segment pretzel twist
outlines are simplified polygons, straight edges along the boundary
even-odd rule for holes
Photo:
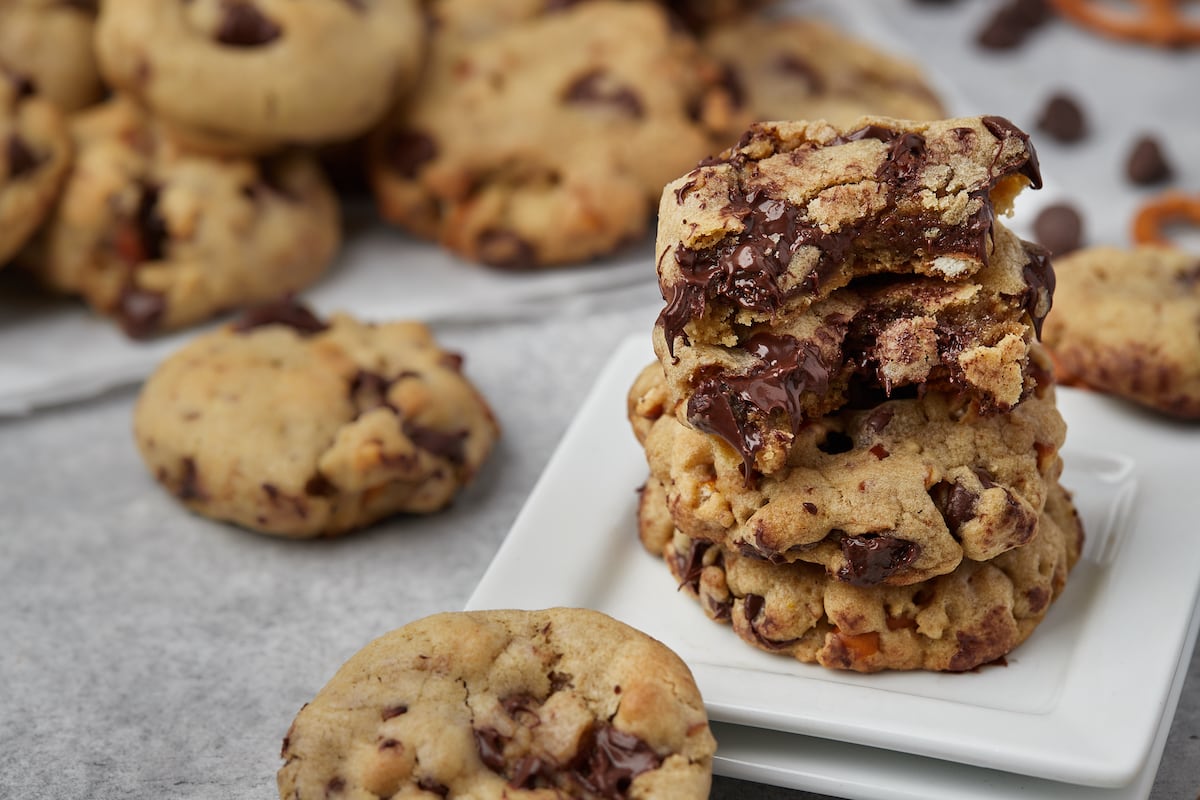
[[[1114,11],[1103,3],[1095,0],[1051,0],[1052,4],[1061,15],[1111,37],[1144,42],[1164,47],[1181,47],[1200,43],[1200,22],[1189,18],[1178,9],[1179,0],[1135,0],[1139,13]]]
[[[1133,220],[1132,235],[1135,242],[1139,244],[1149,244],[1170,245],[1172,241],[1164,234],[1164,228],[1170,224],[1182,222],[1200,226],[1200,196],[1191,196],[1175,191],[1162,194],[1149,201],[1138,210]]]

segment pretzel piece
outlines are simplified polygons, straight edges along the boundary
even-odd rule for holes
[[[1162,194],[1149,201],[1138,210],[1133,220],[1132,235],[1135,242],[1139,244],[1171,245],[1171,240],[1164,234],[1164,228],[1170,224],[1184,222],[1200,227],[1200,196],[1191,196],[1175,191]]]
[[[1111,10],[1111,5],[1095,0],[1049,0],[1060,14],[1080,24],[1115,38],[1139,41],[1166,47],[1178,47],[1200,44],[1200,21],[1189,17],[1178,9],[1181,0],[1136,0],[1137,13]]]

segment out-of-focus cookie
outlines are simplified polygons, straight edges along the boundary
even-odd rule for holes
[[[985,561],[1032,541],[1049,486],[1055,484],[1062,469],[1058,453],[1067,429],[1054,404],[1053,383],[1047,372],[1035,394],[1009,413],[974,418],[960,415],[946,396],[931,392],[919,399],[890,400],[868,408],[846,409],[807,423],[799,430],[786,467],[768,476],[747,476],[739,454],[719,439],[689,428],[651,404],[640,404],[657,417],[643,439],[651,476],[662,483],[674,523],[683,533],[759,559],[780,562],[803,561],[821,565],[834,580],[860,586],[912,584],[953,571],[964,558]],[[654,396],[637,383],[630,392]]]
[[[1096,247],[1075,252],[1054,261],[1058,278],[1054,312],[1046,319],[1043,337],[1065,377],[1167,414],[1186,419],[1200,418],[1200,257],[1169,247],[1145,246],[1132,249]]]
[[[825,120],[836,126],[846,126],[866,114],[914,120],[930,120],[945,117],[945,111],[917,65],[887,54],[824,23],[812,19],[759,17],[714,27],[701,41],[706,52],[721,62],[737,108],[730,140],[752,122],[775,120]]]
[[[603,255],[644,233],[663,184],[711,152],[707,117],[723,95],[692,37],[674,28],[664,9],[650,4],[596,0],[509,24],[485,24],[481,33],[454,16],[435,28],[430,64],[419,87],[371,140],[370,169],[377,199],[384,217],[469,259],[507,268],[527,268],[578,262]]]
[[[856,350],[870,349],[884,387],[924,382],[932,369],[944,369],[955,390],[970,393],[986,411],[1005,411],[1025,395],[1028,343],[1050,306],[1054,276],[1043,250],[1023,243],[995,223],[1024,185],[1040,185],[1036,157],[1026,135],[1002,118],[988,117],[919,122],[867,117],[842,129],[822,123],[765,123],[753,125],[738,145],[673,182],[662,192],[656,253],[660,286],[666,303],[653,331],[655,350],[667,372],[673,399],[684,421],[727,438],[753,467],[767,473],[782,466],[794,432],[805,421],[844,404],[844,366]],[[893,285],[909,280],[917,293],[903,303]],[[854,343],[853,319],[869,322],[864,342]],[[884,310],[878,320],[863,314],[863,297]]]
[[[70,164],[71,148],[66,126],[59,111],[50,102],[32,94],[30,85],[19,76],[0,67],[0,267],[8,262],[47,216]]]
[[[1029,637],[1065,586],[1068,573],[1080,556],[1084,532],[1069,495],[1060,485],[1051,489],[1032,542],[984,562],[965,560],[952,572],[913,585],[861,587],[830,579],[822,568],[808,563],[773,564],[676,533],[662,555],[681,588],[697,599],[708,617],[731,625],[741,638],[755,647],[829,668],[867,672],[917,669],[962,672],[1001,658]]]
[[[263,160],[201,156],[178,149],[130,100],[117,99],[78,115],[72,125],[77,155],[60,200],[45,227],[22,260],[53,289],[82,296],[98,313],[114,317],[129,336],[141,337],[193,324],[223,311],[260,302],[310,285],[330,266],[341,236],[337,200],[317,164],[309,155],[294,154]]]
[[[327,797],[469,797],[484,800],[565,797],[580,799],[702,800],[708,796],[715,745],[698,690],[686,665],[662,643],[597,611],[558,608],[538,611],[507,610],[445,613],[425,618],[376,639],[349,660],[297,716],[284,741],[278,783],[281,800],[314,800]]]
[[[289,144],[311,145],[352,138],[367,131],[416,80],[424,53],[425,25],[417,0],[135,0],[103,3],[96,31],[97,54],[103,75],[113,86],[134,96],[191,146],[218,153],[261,153]]]
[[[425,326],[414,322],[364,324],[340,314],[325,323],[301,307],[285,302],[250,310],[240,321],[194,340],[162,363],[141,390],[133,422],[136,442],[150,473],[185,505],[200,514],[263,532],[292,537],[334,536],[398,512],[427,513],[442,509],[475,474],[492,448],[499,429],[487,405],[461,372],[461,357],[441,349]]]
[[[8,0],[0,4],[0,63],[27,78],[33,85],[37,93],[53,102],[64,112],[76,111],[99,100],[104,90],[97,67],[93,44],[93,34],[96,17],[96,2],[85,0]]]

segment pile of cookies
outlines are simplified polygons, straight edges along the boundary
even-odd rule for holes
[[[919,118],[940,116],[940,106],[917,69],[812,20],[757,20],[759,2],[592,0],[564,3],[553,0],[380,0],[368,3],[333,0],[126,0],[90,4],[16,0],[0,7],[0,186],[0,265],[15,259],[53,290],[79,296],[134,337],[146,337],[305,288],[329,270],[342,238],[336,186],[372,185],[381,216],[468,259],[510,269],[575,264],[610,253],[645,234],[663,184],[704,157],[728,145],[747,122],[768,117],[838,118],[873,111]]]
[[[984,117],[918,122],[868,116],[848,126],[801,122],[754,124],[736,145],[667,186],[662,198],[656,258],[665,305],[653,333],[658,362],[647,367],[629,392],[629,416],[651,469],[638,512],[641,538],[713,620],[728,622],[751,645],[833,668],[866,671],[889,669],[968,670],[1003,656],[1030,634],[1061,590],[1082,545],[1082,528],[1066,491],[1058,484],[1065,425],[1056,408],[1052,371],[1037,339],[1052,300],[1055,276],[1043,249],[1021,241],[998,221],[1024,186],[1041,186],[1036,156],[1027,136],[1004,118]]]

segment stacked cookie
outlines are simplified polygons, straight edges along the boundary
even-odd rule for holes
[[[663,193],[656,257],[665,306],[653,332],[658,361],[630,389],[630,418],[651,467],[639,514],[642,539],[713,619],[728,621],[752,645],[833,668],[966,670],[1000,657],[1025,639],[1045,614],[1080,551],[1082,532],[1068,495],[1058,484],[1065,427],[1055,405],[1052,372],[1037,340],[1055,283],[1045,251],[1021,241],[998,222],[1022,187],[1040,185],[1036,156],[1025,134],[1000,117],[985,117],[921,123],[876,117],[840,129],[824,122],[755,124],[734,147],[669,185]]]

